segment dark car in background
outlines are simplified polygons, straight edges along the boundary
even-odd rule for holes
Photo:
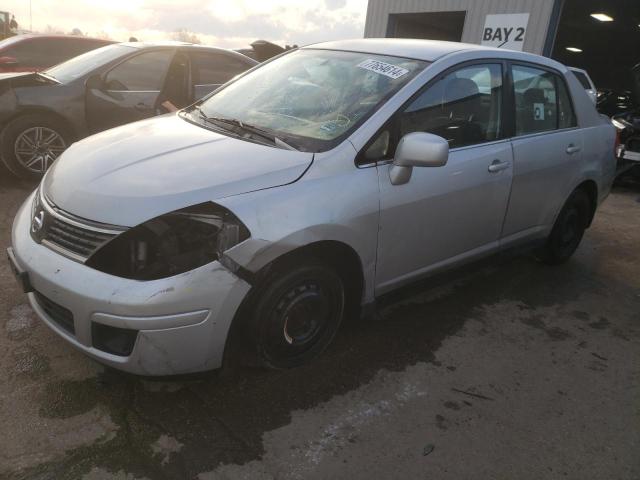
[[[0,72],[23,72],[40,71],[58,64],[89,51],[114,43],[113,41],[72,35],[44,35],[26,34],[11,37],[0,41]]]
[[[630,111],[634,109],[634,100],[632,92],[628,90],[616,90],[604,88],[597,91],[597,110],[601,113],[611,117],[618,114]]]
[[[635,100],[635,104],[627,111],[623,111],[613,116],[612,121],[618,132],[619,140],[616,152],[618,158],[620,170],[625,171],[631,169],[636,177],[640,178],[640,109],[639,105],[640,95],[640,64],[636,64],[631,70],[633,81],[634,90],[631,95]]]
[[[175,42],[150,44],[137,42],[114,44],[88,52],[43,72],[0,74],[0,153],[4,163],[10,171],[23,178],[39,178],[55,160],[73,141],[97,132],[185,107],[205,96],[239,74],[253,67],[258,62],[238,53],[224,49]]]

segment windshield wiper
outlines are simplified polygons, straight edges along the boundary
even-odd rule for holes
[[[260,127],[246,123],[240,120],[225,117],[213,116],[207,116],[199,107],[195,107],[201,118],[210,123],[229,125],[230,126],[235,127],[235,131],[239,130],[268,141],[278,147],[296,151],[298,150],[270,132]]]

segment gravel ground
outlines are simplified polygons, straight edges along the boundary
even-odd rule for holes
[[[51,479],[171,479],[176,478],[231,479],[417,478],[426,479],[639,479],[640,471],[640,186],[629,183],[617,187],[598,213],[576,256],[565,266],[548,268],[527,257],[501,257],[416,285],[386,299],[376,319],[347,321],[331,349],[314,364],[291,371],[227,370],[189,377],[154,380],[134,377],[107,370],[71,348],[36,319],[18,289],[5,260],[0,265],[0,478]],[[32,187],[0,175],[0,247],[9,246],[12,216]]]

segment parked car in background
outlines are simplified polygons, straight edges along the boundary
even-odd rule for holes
[[[617,155],[620,162],[620,171],[624,171],[633,168],[635,176],[640,177],[640,110],[636,103],[636,108],[629,111],[620,113],[612,117],[612,122],[619,132],[619,144],[617,148]],[[635,97],[640,99],[640,63],[631,69],[634,82],[635,92]]]
[[[628,90],[616,90],[604,88],[597,91],[597,110],[604,115],[611,117],[617,114],[634,110],[636,104],[634,100],[632,92]]]
[[[55,164],[15,216],[9,258],[36,314],[51,328],[80,351],[112,367],[144,375],[180,374],[221,367],[232,327],[246,352],[268,368],[292,368],[318,356],[334,338],[344,315],[373,305],[377,297],[426,276],[520,244],[537,245],[539,258],[550,265],[565,262],[575,252],[596,211],[609,192],[615,173],[614,126],[594,109],[577,78],[563,65],[542,56],[459,43],[389,39],[371,39],[327,43],[301,48],[262,65],[181,112],[117,128],[75,143]]]
[[[235,52],[218,48],[172,42],[163,44],[125,43],[106,46],[83,54],[45,71],[36,73],[17,73],[0,75],[0,153],[5,164],[13,173],[24,178],[39,178],[55,159],[74,141],[96,132],[184,107],[205,96],[232,78],[257,64],[254,60]]]
[[[0,42],[0,73],[9,72],[27,72],[40,71],[58,64],[86,52],[114,43],[113,41],[80,36],[64,35],[47,35],[25,34],[11,37]]]
[[[569,69],[576,77],[594,103],[594,105],[597,104],[597,90],[592,80],[586,70],[573,67],[569,67]]]

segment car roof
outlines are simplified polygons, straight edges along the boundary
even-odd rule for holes
[[[456,52],[471,50],[504,51],[495,48],[457,42],[409,39],[370,38],[372,39],[358,39],[326,42],[309,45],[303,48],[325,49],[332,50],[342,50],[366,53],[371,53],[417,59],[432,62],[443,56]]]
[[[588,72],[584,69],[580,69],[582,68],[568,66],[567,68],[572,71],[574,72],[578,72],[583,73],[587,75],[588,75]]]
[[[253,59],[236,51],[219,47],[176,41],[160,41],[156,42],[123,42],[119,44],[132,48],[141,49],[163,47],[183,47],[191,50],[216,51],[240,58],[250,64],[258,63]]]
[[[407,39],[372,38],[370,39],[359,39],[327,42],[314,44],[303,47],[309,49],[316,49],[339,50],[401,57],[433,62],[442,57],[452,54],[467,52],[483,53],[485,58],[489,55],[499,58],[531,62],[562,70],[567,67],[552,59],[529,53],[465,43],[431,40]]]
[[[30,33],[28,34],[22,34],[9,37],[0,42],[0,45],[5,44],[13,44],[18,43],[24,40],[33,39],[35,38],[40,39],[72,39],[82,41],[91,41],[104,42],[105,44],[116,43],[114,40],[110,40],[92,37],[88,37],[79,35],[53,34],[44,34]]]

